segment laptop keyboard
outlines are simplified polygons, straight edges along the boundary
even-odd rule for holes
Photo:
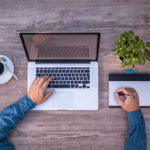
[[[45,76],[43,75],[53,76],[53,79],[48,86],[50,88],[90,88],[90,68],[88,67],[60,67],[56,68],[52,67],[37,67],[36,70],[36,77]]]

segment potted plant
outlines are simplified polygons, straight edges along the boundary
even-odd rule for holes
[[[144,65],[146,61],[150,61],[150,51],[148,49],[150,46],[150,42],[144,43],[143,40],[140,39],[139,36],[135,36],[133,31],[127,31],[129,32],[125,32],[119,36],[115,36],[116,44],[115,42],[116,48],[111,50],[116,53],[114,55],[121,60],[121,65],[119,66],[123,67],[128,66],[132,66],[134,68],[136,63],[137,64]]]

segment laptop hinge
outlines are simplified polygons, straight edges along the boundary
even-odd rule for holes
[[[59,60],[49,60],[51,61],[47,60],[39,60],[35,61],[37,63],[35,64],[48,63],[90,63],[90,61],[88,60],[63,60],[65,61]]]

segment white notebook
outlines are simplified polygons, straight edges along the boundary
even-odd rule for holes
[[[115,98],[114,94],[119,88],[123,88],[127,87],[134,88],[137,92],[139,96],[139,100],[140,106],[145,107],[150,107],[150,75],[148,74],[116,74],[110,74],[109,77],[109,107],[114,107],[119,106]],[[117,81],[118,80],[120,81]]]

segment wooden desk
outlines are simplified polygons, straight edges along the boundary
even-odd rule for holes
[[[114,46],[114,36],[121,33],[125,30],[133,30],[138,35],[146,41],[150,41],[150,0],[83,0],[4,0],[0,0],[0,53],[11,58],[15,64],[15,71],[19,79],[18,81],[12,80],[4,85],[0,86],[0,109],[1,109],[17,101],[18,99],[26,94],[27,80],[27,62],[19,36],[19,32],[44,32],[91,31],[101,32],[101,39],[99,59],[99,111],[45,111],[29,112],[25,118],[17,124],[17,126],[10,134],[9,138],[15,145],[17,150],[123,150],[125,139],[127,136],[127,129],[128,125],[127,120],[126,113],[122,110],[118,108],[110,109],[108,107],[108,74],[111,72],[123,72],[117,59],[115,59],[111,50]],[[145,118],[147,131],[148,141],[150,140],[150,109],[142,109]],[[138,72],[150,72],[150,62],[143,66],[136,66],[135,71]],[[148,150],[150,150],[150,143],[148,142]]]

